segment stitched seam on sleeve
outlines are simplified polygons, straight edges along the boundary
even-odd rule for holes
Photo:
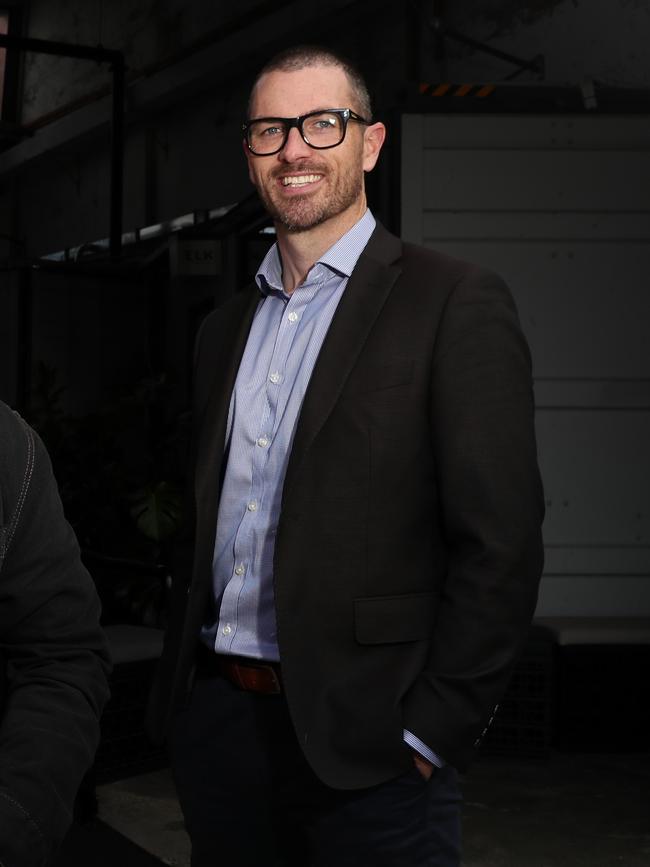
[[[18,417],[23,427],[27,441],[27,457],[23,479],[14,514],[11,522],[8,527],[5,549],[5,555],[9,549],[18,524],[25,501],[33,473],[35,461],[35,450],[34,435],[31,429],[26,424],[20,416]]]
[[[5,792],[0,792],[0,796],[11,804],[33,825],[41,840],[45,840],[42,830],[38,821],[17,801]]]

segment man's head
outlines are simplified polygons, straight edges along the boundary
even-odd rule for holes
[[[362,75],[353,63],[340,54],[321,46],[313,45],[299,45],[280,52],[274,56],[260,69],[252,86],[248,107],[248,117],[254,117],[252,111],[256,88],[259,81],[267,74],[274,71],[289,72],[297,71],[314,66],[324,66],[335,67],[343,71],[348,81],[351,93],[355,103],[352,108],[369,121],[373,120],[370,94],[366,83]]]
[[[277,225],[289,232],[304,232],[328,222],[343,234],[365,211],[364,173],[374,167],[385,136],[384,124],[371,122],[371,106],[367,88],[359,72],[349,63],[334,53],[319,47],[303,46],[277,54],[260,72],[253,86],[249,102],[248,120],[267,119],[263,124],[248,125],[244,148],[248,162],[250,178]],[[328,109],[350,109],[349,113],[341,113],[307,119],[302,125],[302,135],[297,125],[283,124],[280,119],[292,120],[311,113]],[[341,138],[340,144],[331,144]]]

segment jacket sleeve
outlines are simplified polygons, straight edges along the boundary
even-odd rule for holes
[[[534,613],[543,561],[541,527],[544,511],[543,494],[537,465],[530,356],[509,291],[497,276],[473,268],[456,286],[449,297],[439,325],[431,377],[431,425],[443,535],[446,541],[448,564],[427,666],[405,699],[405,725],[447,761],[463,769],[480,740],[504,690]]]
[[[106,678],[109,666],[107,648],[99,623],[99,602],[92,581],[81,563],[77,541],[64,516],[48,456],[41,441],[23,421],[0,404],[0,491],[2,511],[0,518],[0,651],[4,678],[2,715],[0,725],[0,864],[10,867],[41,867],[47,863],[70,825],[75,795],[83,775],[91,766],[99,737],[99,716],[109,693]]]

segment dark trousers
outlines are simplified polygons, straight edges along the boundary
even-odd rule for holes
[[[324,785],[311,771],[298,745],[283,697],[241,691],[222,677],[198,676],[189,707],[176,715],[170,741],[172,766],[180,801],[192,843],[192,867],[216,867],[219,863],[242,867],[458,867],[460,860],[459,796],[456,771],[449,767],[436,771],[427,783],[416,769],[380,785],[353,791],[335,790]]]

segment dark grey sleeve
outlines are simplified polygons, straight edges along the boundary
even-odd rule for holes
[[[39,438],[16,416],[0,405],[0,493],[2,500],[0,519],[0,650],[3,680],[0,731],[0,864],[10,867],[40,867],[47,864],[70,825],[75,795],[82,777],[92,763],[99,738],[99,715],[108,696],[106,676],[109,668],[107,647],[99,622],[99,601],[92,581],[81,562],[75,535],[65,520],[49,458]]]

